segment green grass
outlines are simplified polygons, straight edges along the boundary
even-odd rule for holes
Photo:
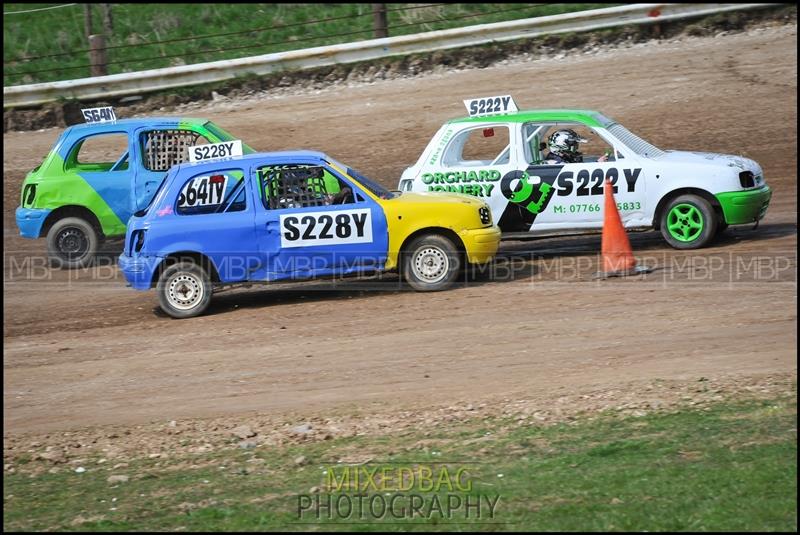
[[[29,478],[24,469],[4,477],[4,530],[292,530],[296,529],[405,530],[414,527],[442,530],[562,530],[795,531],[797,527],[796,450],[796,397],[771,400],[716,404],[708,408],[625,418],[611,414],[548,427],[532,426],[501,419],[474,420],[401,435],[343,438],[280,448],[265,446],[249,450],[233,449],[163,461],[144,459],[111,472],[87,459],[88,471],[79,475],[71,470]],[[350,523],[345,520],[317,522],[312,516],[297,520],[298,496],[316,485],[327,492],[323,473],[343,455],[362,455],[373,458],[365,467],[449,467],[451,475],[460,467],[466,468],[473,486],[470,495],[501,496],[494,518],[471,519],[472,524],[464,525],[463,513],[447,521],[437,517]],[[131,481],[113,487],[105,479],[112,473],[129,474]],[[300,454],[310,459],[310,464],[299,467],[292,462]],[[437,494],[446,501],[446,488]],[[419,492],[429,499],[434,493]]]
[[[109,74],[234,58],[373,38],[371,4],[112,4],[113,30],[106,46],[123,46],[108,50]],[[85,34],[82,3],[73,6],[31,13],[4,15],[4,86],[89,77],[88,40]],[[421,4],[387,4],[390,36],[611,6],[616,4],[451,4],[403,9]],[[5,3],[4,12],[24,11],[54,4]],[[103,33],[100,6],[93,5],[93,33]],[[222,37],[201,37],[208,35],[251,30],[257,31]],[[149,43],[187,37],[199,37],[191,40],[159,44]],[[23,59],[65,53],[66,55],[36,59]],[[312,22],[336,17],[344,18],[321,23]]]

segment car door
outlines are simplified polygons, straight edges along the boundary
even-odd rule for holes
[[[106,131],[85,136],[75,141],[65,162],[65,173],[75,173],[87,182],[124,225],[132,214],[130,185],[135,174],[130,163],[129,136],[127,131],[112,129]]]
[[[132,185],[134,207],[134,211],[141,209],[148,205],[159,185],[169,169],[174,165],[188,161],[188,148],[195,145],[209,142],[200,134],[190,129],[184,128],[163,128],[141,127],[136,129],[131,137],[131,154],[135,155],[134,178]]]
[[[256,247],[253,199],[248,193],[243,169],[221,167],[211,171],[199,172],[183,179],[176,198],[172,199],[169,205],[156,212],[155,218],[168,217],[171,235],[183,235],[183,242],[171,245],[173,250],[197,251],[211,259],[222,281],[228,283],[250,280],[254,271],[261,267],[261,257]]]
[[[583,161],[575,163],[546,164],[547,151],[543,146],[540,158],[532,159],[527,171],[527,180],[534,185],[547,190],[547,202],[542,202],[531,230],[535,232],[540,231],[602,228],[604,217],[604,184],[607,179],[611,182],[614,196],[624,222],[634,218],[637,210],[640,214],[643,206],[645,182],[638,161],[626,153],[623,148],[599,131],[585,126],[556,124],[541,129],[533,142],[540,144],[547,144],[540,139],[545,139],[549,133],[566,128],[576,131],[581,138],[586,140],[586,147],[581,146]]]
[[[512,125],[512,135],[511,146],[512,164],[509,170],[502,175],[496,190],[496,197],[491,204],[495,221],[504,233],[526,233],[531,230],[535,222],[538,223],[548,208],[555,191],[554,183],[563,165],[541,165],[540,133],[547,127],[539,124],[528,123],[523,125],[517,124]]]
[[[386,261],[388,246],[388,236],[385,216],[380,205],[366,194],[354,181],[323,162],[315,163],[287,161],[253,166],[251,170],[251,183],[256,185],[259,199],[256,216],[256,239],[263,258],[264,270],[257,275],[266,279],[298,278],[381,269]],[[342,194],[343,188],[350,188],[351,194],[336,199],[331,197]],[[334,195],[330,195],[337,185],[341,190]],[[339,200],[342,204],[330,204]]]

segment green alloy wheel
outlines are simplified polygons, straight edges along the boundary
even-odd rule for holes
[[[702,232],[704,225],[704,220],[701,212],[694,205],[682,203],[673,207],[667,215],[667,227],[672,237],[677,240],[683,242],[691,242],[697,239]]]
[[[670,201],[664,210],[660,226],[662,234],[667,242],[673,247],[679,249],[693,249],[703,247],[715,236],[718,223],[716,214],[708,201],[696,195],[682,195]]]

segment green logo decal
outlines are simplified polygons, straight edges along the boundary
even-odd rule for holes
[[[538,189],[540,194],[538,201],[528,203],[525,209],[534,214],[542,212],[552,196],[553,188],[550,184],[544,183],[540,184]]]
[[[543,181],[537,186],[530,182],[528,173],[524,171],[513,171],[506,174],[501,181],[501,191],[506,198],[512,203],[523,206],[526,210],[535,215],[541,213],[546,207],[552,197],[555,190],[552,184]]]
[[[500,181],[501,175],[498,170],[489,170],[452,171],[444,172],[426,173],[422,175],[421,179],[423,183],[428,185],[428,191],[442,191],[462,193],[480,197],[490,197],[495,186],[492,182]]]

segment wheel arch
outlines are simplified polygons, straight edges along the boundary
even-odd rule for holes
[[[399,252],[398,265],[403,264],[399,260],[404,254],[408,252],[411,243],[417,238],[424,235],[433,234],[437,234],[442,235],[452,241],[462,258],[462,263],[466,256],[466,248],[463,241],[457,233],[451,229],[443,227],[426,227],[421,229],[417,230],[406,237],[401,246]]]
[[[151,287],[155,287],[162,273],[170,266],[182,260],[190,260],[201,266],[210,275],[212,283],[220,283],[220,278],[216,266],[210,258],[202,253],[194,251],[178,251],[165,256],[153,273],[151,280]]]
[[[708,201],[714,210],[718,218],[719,223],[725,223],[723,211],[718,199],[711,193],[700,188],[685,187],[673,190],[664,195],[659,201],[656,208],[653,219],[653,228],[660,231],[661,218],[666,207],[671,200],[681,195],[690,194],[696,195]]]
[[[98,218],[92,211],[84,206],[78,205],[68,205],[57,208],[48,214],[40,230],[39,237],[46,237],[51,228],[61,219],[69,217],[77,217],[85,220],[94,228],[99,238],[105,238],[104,234]]]

